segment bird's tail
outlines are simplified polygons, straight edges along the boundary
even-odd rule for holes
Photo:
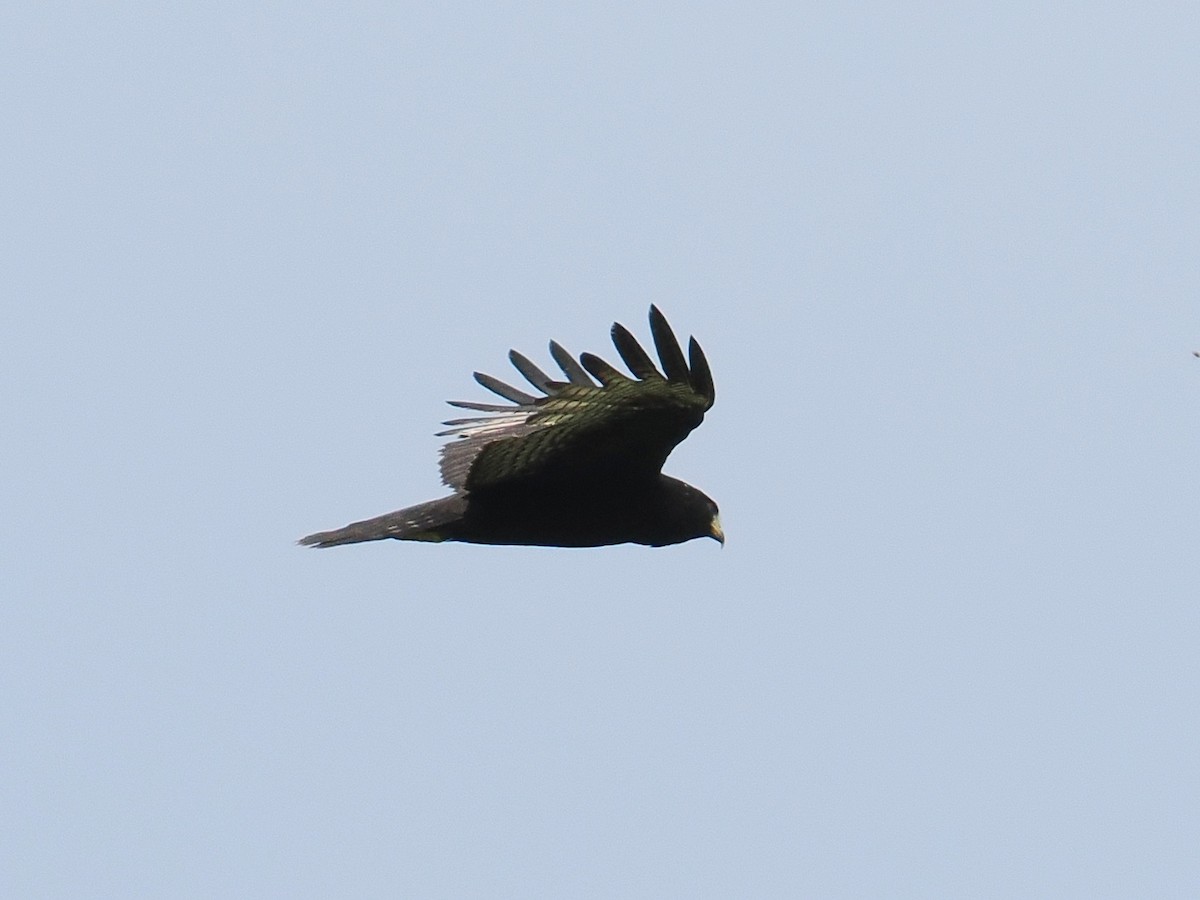
[[[443,529],[461,518],[466,508],[466,499],[459,495],[452,495],[366,520],[350,524],[340,529],[312,534],[302,538],[297,542],[302,545],[322,548],[354,543],[387,539],[442,542],[450,537]]]

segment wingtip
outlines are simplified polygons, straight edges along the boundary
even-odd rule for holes
[[[473,373],[475,381],[488,390],[514,403],[521,405],[533,404],[537,398],[508,384],[493,376],[477,371]]]
[[[549,343],[550,354],[570,383],[584,387],[596,387],[594,383],[586,371],[562,345],[552,339]]]
[[[663,372],[668,381],[690,381],[690,376],[688,365],[674,333],[666,319],[656,305],[651,304],[649,317],[652,337],[661,363]]]
[[[510,349],[508,357],[511,363],[526,380],[536,389],[547,395],[552,393],[553,380],[539,367],[521,353],[514,349]]]
[[[649,312],[648,316],[651,326],[652,331],[659,327],[669,327],[665,316],[657,306],[658,305],[652,303],[649,308]]]
[[[715,403],[715,387],[710,366],[704,353],[699,343],[694,337],[690,337],[688,349],[690,379],[693,389],[706,398],[709,408]]]
[[[622,359],[636,378],[643,380],[657,380],[662,379],[662,375],[657,369],[653,361],[630,331],[619,322],[613,324],[610,332],[612,341]]]

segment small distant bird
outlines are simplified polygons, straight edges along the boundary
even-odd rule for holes
[[[660,547],[706,536],[725,543],[716,503],[695,487],[660,473],[670,451],[698,426],[716,398],[710,367],[697,341],[690,339],[687,359],[661,311],[650,306],[650,326],[662,373],[627,328],[613,324],[610,336],[633,378],[588,352],[576,359],[552,340],[549,352],[567,380],[555,380],[514,349],[508,355],[516,370],[544,396],[534,396],[486,374],[474,373],[477,382],[513,405],[450,400],[450,405],[488,414],[444,422],[455,438],[442,448],[440,467],[443,481],[454,494],[340,528],[303,537],[299,543],[319,547],[385,539],[576,547],[635,543]]]

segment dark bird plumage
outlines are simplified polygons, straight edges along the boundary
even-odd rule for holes
[[[699,344],[691,338],[686,357],[662,313],[651,305],[650,326],[662,373],[630,332],[618,323],[611,328],[612,341],[633,377],[588,352],[577,360],[552,340],[549,352],[567,380],[555,380],[515,349],[508,355],[515,368],[542,396],[534,396],[486,374],[475,373],[475,381],[512,404],[451,401],[451,405],[485,414],[450,420],[441,435],[455,437],[441,449],[442,481],[455,492],[451,495],[300,540],[301,544],[321,547],[383,539],[585,547],[629,542],[658,546],[709,536],[723,542],[716,504],[699,490],[660,471],[671,450],[698,426],[716,398],[711,371]]]

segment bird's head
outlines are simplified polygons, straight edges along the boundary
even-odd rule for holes
[[[717,504],[699,489],[679,480],[663,476],[664,490],[667,496],[666,508],[669,525],[670,539],[661,542],[665,544],[683,542],[691,539],[710,537],[724,545],[725,537],[721,523]]]

